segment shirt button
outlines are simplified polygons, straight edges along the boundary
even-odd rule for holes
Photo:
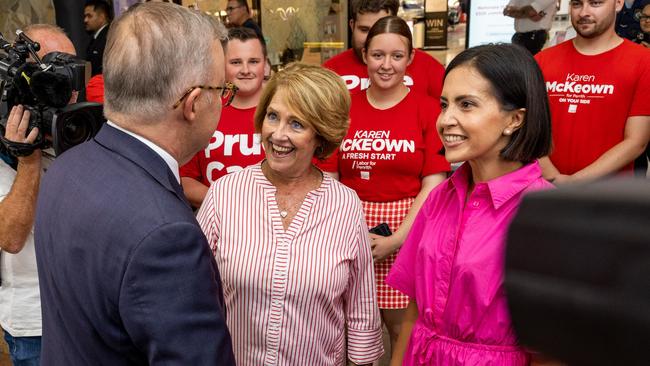
[[[480,205],[481,204],[477,201],[475,201],[472,203],[473,207],[479,207]]]

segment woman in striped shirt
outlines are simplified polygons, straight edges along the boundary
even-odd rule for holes
[[[356,364],[370,364],[383,354],[379,313],[376,301],[372,255],[360,201],[354,192],[320,171],[311,163],[314,157],[323,159],[336,150],[347,130],[350,97],[341,79],[334,73],[318,66],[293,64],[277,73],[267,84],[254,117],[256,131],[261,132],[266,158],[263,162],[217,180],[210,189],[198,214],[198,219],[212,248],[222,276],[229,328],[238,365],[346,365],[346,357]]]

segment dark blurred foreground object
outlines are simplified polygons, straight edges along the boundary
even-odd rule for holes
[[[510,229],[506,259],[506,275],[505,284],[513,323],[521,342],[531,348],[573,365],[650,365],[650,185],[645,180],[618,179],[585,185],[570,186],[555,190],[532,193],[524,199]]]

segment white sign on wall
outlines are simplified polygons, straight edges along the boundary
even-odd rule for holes
[[[469,3],[469,14],[467,28],[467,40],[466,44],[468,48],[483,44],[503,42],[504,43],[510,43],[514,30],[514,19],[503,15],[503,10],[509,2],[508,0],[471,0]]]

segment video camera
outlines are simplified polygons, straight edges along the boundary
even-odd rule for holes
[[[28,156],[36,149],[53,148],[57,157],[66,150],[95,136],[105,121],[102,104],[83,102],[68,105],[74,91],[84,90],[86,83],[86,62],[72,55],[60,52],[50,52],[41,59],[36,55],[41,45],[31,40],[22,30],[16,30],[16,42],[10,44],[0,33],[0,128],[3,137],[9,113],[14,105],[23,105],[31,114],[28,131],[35,127],[39,128],[39,135],[33,144],[15,143],[2,138],[3,145],[12,156]]]

